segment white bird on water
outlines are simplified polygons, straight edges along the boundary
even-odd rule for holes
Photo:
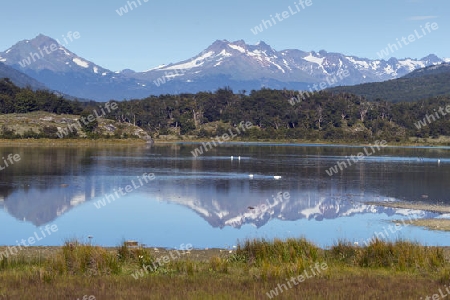
[[[231,160],[233,160],[233,156],[231,156]]]
[[[253,179],[254,175],[253,174],[249,174],[249,178]]]
[[[276,179],[277,180],[283,178],[280,176],[273,176],[275,180]]]

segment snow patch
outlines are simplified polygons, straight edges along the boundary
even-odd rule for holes
[[[212,51],[210,51],[200,56],[195,59],[185,63],[181,64],[175,65],[165,68],[165,70],[174,70],[191,69],[193,68],[202,66],[207,58],[209,58],[215,53]]]
[[[243,47],[237,46],[238,45],[229,44],[228,46],[233,49],[245,54],[247,52]]]
[[[396,74],[397,73],[393,70],[392,66],[389,65],[384,68],[385,73],[390,75],[395,76]]]
[[[281,66],[270,60],[270,58],[266,58],[266,60],[270,62],[270,63],[274,65],[279,69],[283,72],[281,73],[285,73],[285,71]]]
[[[380,68],[381,61],[373,61],[371,64],[373,70],[376,70]]]
[[[323,65],[322,64],[325,58],[324,57],[320,58],[316,57],[313,56],[311,52],[309,55],[303,58],[305,60],[310,62],[315,63],[319,65]]]
[[[74,63],[81,67],[86,68],[90,67],[89,66],[89,63],[78,58],[74,58],[72,59]]]
[[[105,71],[103,74],[102,72],[102,76],[106,76],[107,74]]]
[[[98,72],[98,68],[99,67],[95,66],[93,68],[94,73],[97,74]]]
[[[420,61],[414,61],[410,59],[404,59],[406,60],[399,61],[399,65],[402,66],[406,67],[411,71],[415,70],[417,68],[423,68],[426,66],[424,62]]]
[[[5,58],[1,57],[0,58],[0,62],[5,62],[7,60]]]
[[[287,61],[284,59],[283,60],[284,64],[291,72],[292,70],[292,69],[289,65]]]
[[[264,53],[259,50],[255,50],[253,51],[248,53],[249,56],[256,57],[258,60],[263,61],[262,57]]]
[[[149,69],[145,71],[144,72],[144,73],[147,72],[154,70],[157,70],[165,67],[167,65],[164,64],[162,64],[154,68]]]
[[[67,51],[64,47],[60,47],[59,50],[61,50],[66,54],[64,55],[71,56],[70,52]]]
[[[177,72],[173,73],[171,72],[169,73],[165,72],[167,73],[163,76],[168,79],[172,79],[179,76],[183,76],[184,74],[183,72],[179,73]]]
[[[350,61],[350,62],[356,66],[366,69],[369,69],[369,64],[365,61],[361,61],[357,60],[352,57],[346,57],[346,59]]]
[[[223,50],[218,54],[221,56],[227,57],[231,57],[233,55],[230,53],[228,53],[225,49]]]

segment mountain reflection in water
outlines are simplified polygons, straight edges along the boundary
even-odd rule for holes
[[[71,212],[76,207],[87,207],[98,218],[98,222],[109,222],[110,209],[96,208],[94,204],[112,191],[125,186],[134,178],[147,172],[155,173],[155,179],[114,202],[124,203],[138,197],[143,199],[177,205],[193,211],[213,228],[238,228],[250,224],[260,229],[274,220],[287,221],[308,220],[323,221],[369,214],[404,217],[417,214],[415,210],[389,208],[364,204],[369,201],[428,201],[432,203],[450,203],[446,189],[450,171],[447,149],[410,149],[390,148],[331,177],[326,174],[325,170],[347,155],[356,154],[360,149],[355,147],[247,145],[230,145],[213,149],[203,156],[195,158],[189,153],[197,146],[193,144],[175,145],[148,147],[144,146],[105,148],[43,148],[14,147],[0,149],[1,153],[19,153],[22,159],[21,163],[0,173],[0,208],[21,222],[29,222],[36,226],[57,222],[60,217]],[[427,213],[425,217],[438,217],[436,213]],[[171,215],[169,206],[164,214]],[[230,156],[242,157],[231,161]],[[281,176],[281,180],[275,180],[273,176]],[[117,203],[105,204],[113,207]],[[139,210],[139,206],[129,208]],[[438,158],[441,164],[435,164]]]

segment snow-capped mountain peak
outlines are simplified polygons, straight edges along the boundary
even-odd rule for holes
[[[21,41],[0,54],[0,61],[46,84],[49,88],[79,97],[100,100],[142,98],[154,94],[185,92],[193,93],[206,90],[214,90],[220,87],[229,86],[236,90],[250,90],[265,87],[277,89],[307,89],[312,85],[327,82],[327,88],[336,85],[349,85],[393,79],[403,76],[417,69],[441,63],[445,61],[433,55],[418,59],[407,58],[403,59],[391,58],[387,60],[361,58],[356,56],[330,52],[323,50],[306,52],[298,49],[276,50],[262,41],[252,46],[241,40],[231,42],[227,40],[217,40],[194,57],[178,62],[151,68],[144,72],[136,72],[126,69],[115,73],[77,55],[67,49],[70,45],[61,45],[57,41],[42,34],[33,39]],[[349,75],[342,78],[343,71]]]
[[[92,73],[111,72],[76,55],[66,48],[56,40],[41,34],[31,40],[24,40],[19,42],[6,51],[1,54],[5,63],[13,66],[20,70],[30,71],[31,70],[37,72],[44,70],[49,70],[55,72],[65,72],[83,69]]]

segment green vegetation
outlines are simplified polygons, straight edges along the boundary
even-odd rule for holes
[[[239,245],[235,251],[217,251],[213,254],[196,258],[203,250],[193,250],[185,256],[174,259],[155,270],[141,272],[142,276],[132,276],[145,265],[151,265],[160,254],[152,248],[132,248],[124,244],[116,248],[104,248],[80,243],[76,241],[68,242],[52,254],[30,253],[33,247],[0,262],[0,299],[50,299],[81,298],[85,295],[93,295],[100,299],[268,299],[266,293],[305,271],[309,272],[316,263],[326,264],[326,269],[280,293],[277,299],[292,299],[300,297],[307,299],[370,299],[374,298],[393,299],[411,299],[433,294],[450,280],[450,266],[447,248],[427,247],[405,241],[387,242],[376,240],[366,247],[359,247],[343,241],[326,250],[319,248],[304,239],[289,239],[284,241],[250,240]]]
[[[291,105],[289,100],[298,95],[296,91],[262,89],[258,91],[251,91],[249,95],[235,94],[230,90],[225,88],[212,93],[205,93],[155,96],[140,100],[123,101],[119,103],[119,109],[113,112],[111,117],[134,123],[156,137],[169,134],[178,135],[187,135],[197,138],[209,138],[218,136],[235,127],[242,121],[251,121],[254,127],[237,137],[242,140],[291,140],[358,143],[367,143],[383,139],[389,142],[409,143],[419,139],[439,138],[441,136],[450,136],[450,118],[441,118],[418,130],[415,125],[419,120],[423,120],[427,114],[432,114],[435,110],[450,104],[450,97],[441,97],[410,103],[392,103],[385,101],[370,102],[361,97],[350,94],[333,94],[326,92],[318,92],[308,98]]]
[[[43,111],[60,114],[79,114],[83,109],[84,104],[77,101],[70,101],[49,91],[42,90],[34,91],[29,88],[20,88],[14,85],[8,78],[4,79],[0,79],[0,114],[19,113],[26,113],[34,111]]]
[[[170,137],[187,140],[204,139],[220,136],[237,126],[241,121],[250,122],[255,126],[237,137],[238,140],[257,141],[265,140],[358,143],[367,143],[383,139],[391,143],[432,143],[449,144],[450,128],[450,119],[440,115],[438,120],[424,124],[419,130],[415,125],[427,116],[450,104],[450,97],[442,96],[414,102],[393,103],[380,100],[370,102],[361,97],[346,93],[334,94],[324,91],[315,93],[306,99],[299,99],[297,91],[263,89],[246,94],[245,90],[236,94],[228,88],[223,88],[213,92],[202,92],[195,94],[165,95],[153,96],[144,99],[118,102],[118,108],[106,114],[102,119],[117,122],[112,127],[105,125],[101,128],[99,119],[82,126],[81,130],[68,133],[71,138],[85,137],[90,138],[129,138],[137,135],[123,130],[124,125],[137,126],[153,137],[163,139]],[[0,116],[41,111],[63,116],[76,113],[75,119],[62,120],[67,123],[58,127],[65,127],[103,107],[103,103],[88,103],[66,100],[47,91],[34,92],[28,89],[20,89],[5,79],[0,81]],[[0,138],[56,138],[56,125],[18,132],[13,127],[19,118],[0,129]]]

